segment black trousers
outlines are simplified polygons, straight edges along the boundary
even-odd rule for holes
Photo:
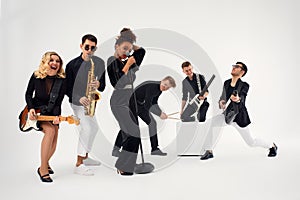
[[[135,106],[134,104],[129,104],[129,99],[132,93],[130,90],[115,90],[112,95],[111,100],[111,109],[113,114],[117,120],[119,124],[121,130],[121,136],[122,138],[121,143],[123,147],[119,157],[116,162],[115,167],[120,170],[126,172],[133,172],[136,162],[140,141],[140,132],[138,123],[138,119]],[[119,137],[120,133],[118,136]]]
[[[196,103],[192,103],[194,104],[188,104],[184,111],[183,112],[181,116],[181,120],[184,122],[194,121],[196,120],[192,117],[190,116],[192,115],[196,112],[197,112],[198,107],[197,107]],[[197,117],[199,122],[204,122],[206,119],[206,114],[209,107],[209,103],[206,101],[204,101],[200,107],[199,111],[198,109]]]
[[[150,112],[150,111],[141,106],[138,105],[138,117],[140,117],[148,126],[150,139],[151,145],[152,150],[156,150],[158,147],[157,129],[157,125],[156,121]],[[115,143],[115,147],[120,148],[123,146],[123,138],[124,132],[121,130],[120,130],[116,139]]]

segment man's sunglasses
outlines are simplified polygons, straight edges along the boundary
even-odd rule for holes
[[[85,45],[84,48],[86,51],[92,50],[90,51],[96,51],[97,47],[95,46]]]
[[[244,69],[242,66],[238,65],[234,64],[236,65],[232,65],[233,68],[241,68],[243,71]]]

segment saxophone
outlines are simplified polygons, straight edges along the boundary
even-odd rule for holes
[[[94,116],[95,112],[96,105],[96,101],[100,100],[101,96],[99,90],[98,92],[97,88],[90,86],[90,82],[91,83],[96,80],[96,78],[94,74],[94,67],[95,69],[94,63],[91,57],[90,59],[91,63],[91,67],[89,71],[88,72],[87,86],[86,91],[86,97],[89,99],[90,103],[89,105],[84,107],[85,111],[85,115],[92,116]]]

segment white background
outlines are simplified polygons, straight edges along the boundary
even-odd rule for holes
[[[298,78],[299,74],[299,16],[300,2],[296,0],[270,0],[260,1],[256,0],[184,1],[99,1],[93,0],[75,1],[1,0],[0,60],[1,74],[1,99],[2,111],[1,120],[2,134],[0,142],[1,154],[0,181],[1,195],[7,199],[52,199],[65,197],[75,199],[83,198],[112,199],[192,199],[198,198],[217,199],[300,199],[300,193],[298,189],[300,175],[299,170],[299,102]],[[198,158],[181,159],[169,167],[146,176],[136,176],[128,179],[117,176],[112,169],[102,166],[96,169],[96,177],[81,177],[72,174],[76,153],[77,138],[73,127],[62,124],[60,132],[59,145],[52,164],[56,172],[54,179],[55,183],[51,185],[41,184],[35,171],[39,164],[39,146],[42,135],[32,132],[28,135],[20,134],[17,125],[18,114],[25,104],[24,94],[30,76],[37,67],[44,52],[55,49],[62,57],[65,64],[80,53],[79,45],[84,34],[91,33],[97,36],[99,44],[116,36],[123,27],[129,27],[133,29],[148,28],[156,28],[172,30],[184,35],[197,43],[204,49],[215,65],[223,81],[230,77],[231,64],[237,61],[244,61],[248,66],[249,71],[244,80],[251,84],[247,103],[252,123],[250,127],[254,135],[277,142],[279,149],[279,156],[274,159],[267,159],[265,150],[248,148],[235,131],[229,127],[225,129],[224,134],[215,152],[216,158],[208,162],[200,162]],[[66,98],[62,108],[67,115],[71,112]],[[110,84],[107,79],[107,94],[103,93],[105,99],[109,99]],[[160,64],[168,65],[168,61],[162,59]],[[173,69],[180,69],[180,61]],[[103,103],[98,109],[100,113]]]

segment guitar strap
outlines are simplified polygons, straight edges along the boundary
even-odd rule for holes
[[[201,89],[200,78],[200,74],[196,74],[197,83],[199,91],[199,95],[201,93]],[[199,106],[196,111],[197,113],[200,108]],[[196,93],[196,95],[197,95],[197,94]]]
[[[52,84],[54,84],[51,90],[50,94],[50,98],[48,103],[47,110],[45,110],[49,113],[52,112],[53,109],[55,105],[55,103],[59,95],[60,89],[62,85],[63,79],[58,78],[60,79],[55,79],[54,83]]]

